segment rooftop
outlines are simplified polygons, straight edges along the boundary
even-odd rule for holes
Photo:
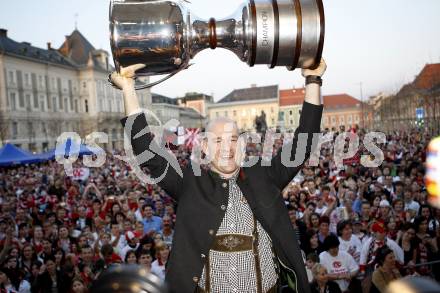
[[[342,108],[357,107],[361,106],[362,102],[359,100],[349,95],[344,93],[344,94],[329,95],[323,96],[324,104],[324,108]]]
[[[414,86],[418,89],[423,89],[428,90],[432,89],[437,86],[440,85],[440,63],[436,63],[438,64],[426,64],[425,66],[416,78],[414,82]]]
[[[218,104],[223,103],[239,102],[255,100],[278,99],[278,85],[272,85],[274,86],[257,87],[253,87],[242,89],[238,89],[233,91],[226,96],[224,98],[217,102]]]
[[[73,69],[79,69],[89,65],[93,65],[94,69],[107,72],[112,68],[107,69],[107,64],[102,63],[102,54],[108,56],[107,52],[103,50],[96,50],[90,43],[78,30],[74,30],[71,35],[66,36],[66,40],[58,50],[51,47],[50,42],[46,49],[36,47],[27,42],[18,42],[8,37],[8,31],[5,29],[0,29],[0,52],[12,56],[31,60],[36,62],[53,64],[55,65],[71,67]]]
[[[292,89],[280,90],[279,95],[279,103],[280,107],[286,106],[301,105],[302,105],[303,102],[305,97],[305,88],[300,88],[296,89]]]
[[[154,93],[152,93],[152,103],[155,104],[164,104],[177,105],[177,100],[169,97]]]

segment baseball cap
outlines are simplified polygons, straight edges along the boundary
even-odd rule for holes
[[[388,200],[381,200],[379,206],[380,207],[391,207],[390,202],[389,204]]]
[[[126,240],[129,241],[135,238],[140,238],[141,236],[139,232],[137,231],[127,231],[125,234]]]
[[[372,231],[375,233],[385,233],[385,227],[384,223],[380,222],[375,222],[372,226]]]

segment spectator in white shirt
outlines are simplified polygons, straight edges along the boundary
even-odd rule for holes
[[[151,273],[152,273],[158,276],[161,280],[165,280],[165,267],[168,260],[169,254],[169,248],[167,244],[164,242],[160,242],[156,247],[156,260],[152,262],[151,269]]]
[[[337,233],[339,237],[340,244],[339,246],[339,250],[349,253],[355,260],[358,265],[359,265],[362,246],[361,242],[357,236],[353,235],[352,225],[350,220],[345,220],[347,221],[342,221],[338,223],[337,228]]]
[[[404,191],[404,209],[405,211],[409,211],[411,214],[411,218],[413,218],[419,213],[420,205],[418,202],[414,201],[414,197],[412,191],[410,187],[406,187]]]
[[[357,274],[359,270],[359,266],[351,255],[346,252],[338,250],[340,243],[337,236],[333,235],[330,235],[325,239],[324,244],[326,251],[322,252],[319,257],[320,259],[320,263],[327,269],[328,273],[329,280],[334,281],[338,284],[342,292],[348,292],[350,284],[352,280]]]

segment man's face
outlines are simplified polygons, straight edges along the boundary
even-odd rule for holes
[[[239,135],[238,130],[234,124],[229,122],[218,122],[213,124],[208,131],[208,137],[203,142],[202,146],[203,150],[208,156],[213,169],[215,171],[222,175],[232,175],[239,167],[241,159],[241,148],[237,151],[238,139]]]
[[[78,208],[78,213],[80,218],[85,218],[86,216],[86,211],[85,207],[81,206]]]
[[[119,229],[119,225],[117,224],[112,224],[111,229],[111,233],[115,236],[117,237],[118,236],[120,231]]]
[[[161,201],[156,201],[155,204],[156,210],[162,210],[163,208],[163,202]]]
[[[383,216],[387,216],[389,213],[389,207],[385,206],[381,207],[379,209],[381,215]]]
[[[412,194],[412,192],[408,190],[407,189],[404,193],[404,199],[408,201],[411,201],[413,197]]]
[[[319,231],[323,234],[325,235],[328,234],[329,230],[329,224],[324,222],[320,224],[319,227]]]
[[[49,240],[44,240],[42,243],[43,249],[44,251],[49,252],[51,251],[52,247],[51,242],[47,241]]]
[[[91,248],[83,248],[81,254],[82,259],[87,262],[88,262],[92,261],[93,257],[93,253]]]
[[[376,239],[380,241],[383,241],[385,239],[386,235],[385,231],[384,233],[380,232],[375,232]]]
[[[153,209],[150,207],[148,206],[144,208],[144,213],[145,217],[149,218],[153,216]]]
[[[164,217],[163,220],[163,226],[166,227],[170,227],[171,225],[171,218],[167,217]]]
[[[23,209],[19,208],[18,210],[17,208],[16,219],[17,220],[21,220],[25,219],[25,211]]]
[[[370,214],[370,205],[368,204],[362,204],[361,211],[362,209],[362,215],[365,216],[369,216]]]
[[[297,215],[296,217],[297,211],[293,209],[291,210],[289,210],[288,213],[291,223],[295,223],[297,219]]]
[[[430,214],[430,212],[429,208],[426,207],[422,208],[422,210],[421,215],[426,218],[429,218]]]
[[[78,243],[80,247],[82,247],[86,245],[87,243],[87,238],[83,236],[81,238],[80,236]]]

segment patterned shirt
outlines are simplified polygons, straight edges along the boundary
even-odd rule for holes
[[[209,253],[211,288],[210,292],[214,293],[237,292],[243,292],[252,293],[257,292],[257,285],[255,265],[255,260],[252,250],[236,252],[222,252],[211,250]],[[228,205],[224,217],[216,235],[233,234],[238,234],[251,236],[254,228],[253,218],[253,214],[250,208],[234,178],[229,180],[229,192]],[[278,277],[273,260],[272,245],[270,237],[257,220],[257,227],[259,236],[258,247],[261,271],[263,292],[266,292],[276,284]],[[204,267],[199,283],[200,288],[205,289],[205,283],[206,267]]]

